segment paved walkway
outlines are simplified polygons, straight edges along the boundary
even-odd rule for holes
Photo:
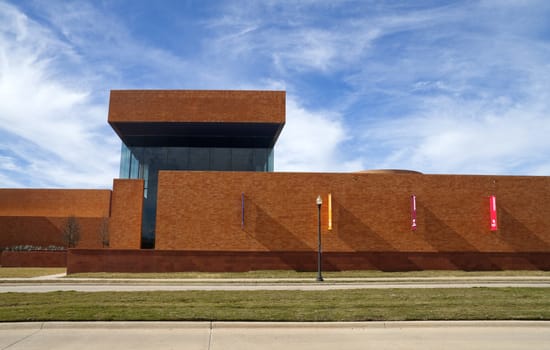
[[[146,283],[126,283],[85,282],[85,283],[0,283],[0,293],[13,292],[41,293],[59,291],[99,292],[112,291],[194,291],[200,290],[209,291],[217,291],[221,290],[230,291],[280,290],[295,290],[304,291],[358,289],[384,289],[407,288],[464,288],[487,287],[497,288],[516,287],[543,288],[550,288],[550,282],[535,283],[525,282],[521,283],[513,282],[484,283],[480,282],[472,283],[419,283],[325,283],[260,283],[235,283],[227,284],[223,283],[209,284],[198,283],[188,284],[159,284],[154,282]]]
[[[277,279],[273,278],[255,279],[112,279],[90,278],[62,278],[64,274],[56,275],[31,278],[8,278],[0,279],[0,293],[11,292],[37,292],[70,291],[96,292],[107,291],[158,291],[223,290],[241,291],[252,290],[325,290],[358,289],[422,288],[463,288],[486,287],[500,288],[511,287],[550,288],[550,276],[501,276],[457,277],[405,277],[383,278],[331,278],[319,283],[311,279],[285,278]]]
[[[351,323],[257,323],[197,322],[92,322],[72,323],[62,322],[40,323],[0,323],[0,350],[65,349],[111,349],[184,349],[189,350],[238,349],[242,350],[253,349],[315,350],[334,349],[489,349],[547,349],[550,342],[550,322],[512,321],[481,322],[475,321],[453,322],[373,322]]]
[[[293,282],[297,283],[304,282],[313,282],[315,278],[213,278],[91,278],[87,277],[83,278],[73,277],[66,278],[66,273],[59,274],[40,276],[29,278],[0,278],[0,281],[27,281],[31,280],[40,281],[63,281],[92,282],[96,281],[129,282],[178,282],[187,283],[198,282],[202,283],[207,282],[248,282],[252,283],[259,282]],[[494,276],[487,275],[483,276],[446,276],[424,277],[355,277],[333,278],[324,278],[328,282],[402,282],[406,281],[417,282],[432,282],[451,281],[456,282],[481,281],[479,282],[503,281],[507,282],[514,281],[523,281],[550,282],[550,276]]]

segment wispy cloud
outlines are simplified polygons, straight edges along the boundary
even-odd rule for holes
[[[492,105],[482,105],[472,102],[460,102],[445,98],[438,98],[431,101],[423,112],[393,121],[376,123],[365,138],[381,143],[387,151],[383,157],[371,154],[380,167],[402,167],[436,173],[527,174],[542,175],[541,170],[548,161],[546,155],[550,149],[550,141],[546,136],[550,130],[550,119],[547,113],[528,106],[515,106],[503,110]]]
[[[59,74],[60,66],[64,63],[72,63],[75,56],[73,48],[57,38],[55,34],[30,19],[13,6],[4,3],[0,3],[0,127],[3,135],[0,155],[12,165],[9,170],[18,176],[2,184],[7,186],[90,187],[105,187],[109,185],[107,178],[115,175],[116,165],[113,154],[114,138],[105,132],[104,125],[106,106],[99,106],[91,103],[87,87],[76,87],[77,73],[68,82],[65,74]],[[104,177],[97,174],[109,174]],[[16,159],[20,160],[16,166]]]
[[[121,19],[119,13],[112,13],[111,8],[104,4],[82,1],[77,2],[51,1],[46,5],[42,4],[39,8],[43,15],[63,40],[79,54],[81,66],[86,74],[86,78],[95,85],[104,85],[106,81],[98,81],[97,77],[108,80],[113,88],[129,88],[147,85],[151,88],[164,88],[168,85],[176,84],[177,78],[194,71],[188,65],[184,57],[179,56],[164,48],[157,47],[135,37]]]
[[[250,59],[263,62],[283,75],[314,71],[326,73],[333,73],[340,70],[359,59],[369,45],[378,35],[378,29],[367,22],[353,20],[343,23],[330,23],[326,17],[323,22],[314,21],[319,9],[326,10],[332,6],[320,3],[313,4],[304,2],[300,5],[287,2],[259,2],[244,6],[230,2],[224,9],[224,15],[210,20],[207,24],[213,29],[212,51],[223,52],[236,59]]]
[[[287,128],[291,129],[280,141],[290,146],[281,147],[277,157],[284,157],[289,150],[315,149],[315,138],[299,137],[312,131],[300,122],[317,118],[316,126],[331,125],[330,151],[323,150],[324,160],[309,156],[310,164],[298,163],[304,169],[329,169],[348,170],[349,160],[356,166],[375,168],[412,168],[428,172],[540,174],[546,159],[537,155],[550,151],[547,144],[531,136],[545,133],[550,124],[549,71],[548,59],[550,55],[548,37],[540,34],[549,29],[543,20],[550,9],[544,2],[471,2],[437,5],[398,4],[350,1],[340,5],[326,2],[297,5],[286,2],[270,2],[244,7],[229,2],[222,18],[214,18],[210,24],[219,31],[212,49],[221,51],[229,47],[228,57],[257,65],[259,56],[268,67],[265,72],[284,82],[295,101],[289,103]],[[286,156],[281,168],[292,167],[291,157]],[[290,135],[304,141],[291,144]]]
[[[153,23],[149,6],[138,2],[123,12],[115,3],[50,1],[11,5],[0,0],[0,163],[0,186],[108,187],[117,173],[119,142],[106,123],[108,90],[118,88],[287,89],[287,122],[276,149],[276,169],[294,171],[346,171],[370,168],[408,168],[437,173],[549,174],[550,162],[543,156],[550,151],[547,139],[550,117],[550,55],[549,26],[550,6],[547,1],[411,2],[347,1],[267,1],[255,2],[229,1],[156,8],[157,22]]]
[[[550,143],[544,135],[550,130],[550,67],[548,60],[550,49],[548,40],[537,34],[548,27],[540,22],[526,23],[531,7],[506,4],[497,2],[470,8],[471,12],[453,17],[455,25],[446,31],[439,25],[410,33],[405,38],[416,37],[413,44],[400,45],[405,54],[397,54],[386,61],[378,60],[374,68],[367,66],[354,77],[353,85],[358,86],[358,96],[377,97],[382,100],[394,101],[395,105],[383,104],[382,108],[374,101],[370,116],[357,122],[363,131],[355,136],[362,142],[360,148],[368,158],[367,164],[372,167],[402,167],[437,173],[530,174],[542,175],[550,162],[543,155],[550,152]],[[540,13],[550,13],[550,7],[539,7]],[[378,73],[379,79],[369,80]]]

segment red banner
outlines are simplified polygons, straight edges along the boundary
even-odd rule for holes
[[[490,195],[490,230],[495,232],[498,228],[497,221],[497,215],[496,200],[496,196],[492,195],[491,197]]]
[[[411,197],[411,230],[415,231],[417,227],[417,223],[416,220],[417,214],[416,197],[417,196],[413,195]]]

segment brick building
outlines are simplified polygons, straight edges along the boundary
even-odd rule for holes
[[[60,226],[64,217],[75,214],[83,224],[83,237],[79,246],[68,254],[68,271],[176,271],[180,270],[239,271],[254,269],[283,269],[312,270],[316,268],[317,234],[317,195],[322,197],[321,222],[325,268],[333,270],[356,269],[406,270],[423,269],[550,269],[550,218],[546,213],[550,208],[550,177],[500,176],[427,175],[414,172],[380,171],[349,173],[273,173],[273,148],[285,123],[285,93],[280,91],[111,91],[108,121],[122,140],[120,179],[115,179],[112,191],[0,189],[0,246],[19,244],[58,244]],[[110,249],[101,249],[97,227],[105,216],[110,220]],[[496,208],[490,207],[490,198],[497,199]]]

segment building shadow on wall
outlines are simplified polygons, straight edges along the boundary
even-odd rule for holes
[[[419,266],[410,260],[407,252],[399,252],[397,248],[378,234],[367,224],[337,201],[333,199],[333,205],[334,209],[337,214],[337,232],[338,238],[346,244],[351,249],[361,254],[356,254],[362,259],[369,259],[368,264],[359,263],[359,266],[369,265],[376,269],[384,271],[407,270],[418,270]]]
[[[500,229],[497,232],[499,239],[505,241],[515,252],[527,253],[522,255],[526,265],[536,268],[543,268],[539,263],[540,261],[534,253],[531,259],[528,253],[539,252],[548,252],[550,249],[550,244],[541,239],[531,230],[526,226],[511,213],[501,206],[498,213],[499,215],[499,225]]]
[[[500,227],[499,238],[506,242],[516,251],[521,251],[526,252],[533,251],[535,246],[537,251],[546,251],[550,250],[550,245],[541,239],[532,231],[507,210],[501,207],[499,210],[499,216],[500,214],[499,223]]]
[[[428,244],[430,244],[435,250],[443,252],[456,251],[478,251],[474,246],[437,216],[427,207],[422,207],[421,210],[423,211],[425,220],[424,238]]]
[[[420,208],[424,212],[425,222],[424,239],[429,244],[439,253],[439,259],[448,260],[443,265],[449,266],[449,269],[457,269],[470,271],[475,270],[499,270],[503,269],[492,261],[489,254],[483,254],[472,244],[456,231],[449,226],[437,216],[427,207]]]
[[[42,246],[55,245],[59,246],[63,245],[61,226],[62,222],[58,218],[38,217],[6,216],[8,217],[0,217],[0,247],[5,247],[19,245],[35,245]]]
[[[246,214],[244,230],[249,237],[257,241],[268,250],[276,254],[279,259],[290,268],[297,270],[312,270],[316,265],[315,254],[308,254],[316,251],[303,240],[284,226],[266,210],[249,198],[245,197],[246,205]],[[325,265],[327,269],[335,269],[328,262]],[[312,224],[312,233],[316,227]],[[304,259],[309,260],[310,256],[312,261],[305,261]]]

